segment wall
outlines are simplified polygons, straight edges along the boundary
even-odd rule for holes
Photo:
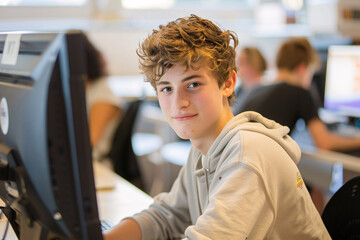
[[[96,12],[98,7],[95,6],[95,0],[90,0],[88,5],[71,9],[58,7],[59,8],[42,8],[23,7],[15,9],[14,7],[0,8],[0,31],[29,30],[34,31],[54,31],[70,29],[81,29],[87,31],[90,37],[93,41],[104,54],[108,62],[110,74],[115,75],[135,75],[139,74],[138,65],[138,58],[136,54],[136,50],[140,41],[146,37],[152,30],[162,24],[181,16],[186,16],[191,13],[195,13],[203,17],[209,18],[217,23],[224,29],[229,29],[234,31],[239,37],[239,48],[247,45],[256,46],[262,51],[269,63],[270,69],[274,69],[273,62],[275,57],[275,53],[281,41],[285,38],[291,36],[301,36],[312,37],[319,33],[314,30],[311,25],[303,24],[290,24],[286,25],[276,24],[271,25],[267,24],[258,25],[253,16],[257,9],[243,8],[209,10],[197,9],[166,10],[122,11],[114,14],[108,9],[101,12]],[[320,32],[321,36],[335,35],[337,34],[333,15],[328,16],[327,22],[331,22],[331,26],[325,31]],[[314,15],[317,5],[313,3],[309,12]],[[333,9],[335,5],[330,3],[330,9]]]
[[[89,37],[92,41],[103,53],[108,63],[108,70],[111,75],[135,75],[139,74],[138,65],[138,57],[136,54],[136,50],[138,46],[139,42],[147,36],[147,32],[138,30],[105,31],[98,30],[92,31],[87,32]]]

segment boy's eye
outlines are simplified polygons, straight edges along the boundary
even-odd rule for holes
[[[189,88],[193,88],[199,86],[200,84],[196,82],[192,83],[191,82],[188,86]]]
[[[161,92],[170,92],[171,91],[171,87],[163,87],[165,88],[161,88],[160,91]]]

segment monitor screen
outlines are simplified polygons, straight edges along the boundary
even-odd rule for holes
[[[329,47],[328,52],[326,74],[324,105],[325,109],[330,110],[345,116],[354,117],[360,117],[360,46],[352,45],[333,45]]]
[[[85,99],[84,78],[86,70],[84,60],[83,35],[75,32],[67,33],[0,33],[0,104],[1,108],[0,135],[0,197],[5,204],[2,208],[19,239],[102,239],[96,199]]]

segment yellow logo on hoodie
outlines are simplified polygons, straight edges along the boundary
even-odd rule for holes
[[[300,173],[298,171],[297,176],[297,187],[301,189],[303,188],[304,183]]]

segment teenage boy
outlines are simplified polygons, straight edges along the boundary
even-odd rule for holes
[[[181,138],[190,139],[193,145],[186,165],[182,169],[170,192],[160,194],[154,198],[154,203],[146,210],[122,221],[105,235],[105,239],[173,239],[177,238],[194,239],[330,239],[328,234],[303,182],[297,166],[301,153],[296,143],[287,134],[290,130],[253,112],[246,112],[234,117],[230,109],[230,105],[236,80],[235,51],[237,40],[234,34],[229,31],[223,31],[211,21],[192,15],[187,18],[181,18],[162,26],[143,41],[138,51],[142,70],[157,92],[160,105],[165,116],[171,126]]]

